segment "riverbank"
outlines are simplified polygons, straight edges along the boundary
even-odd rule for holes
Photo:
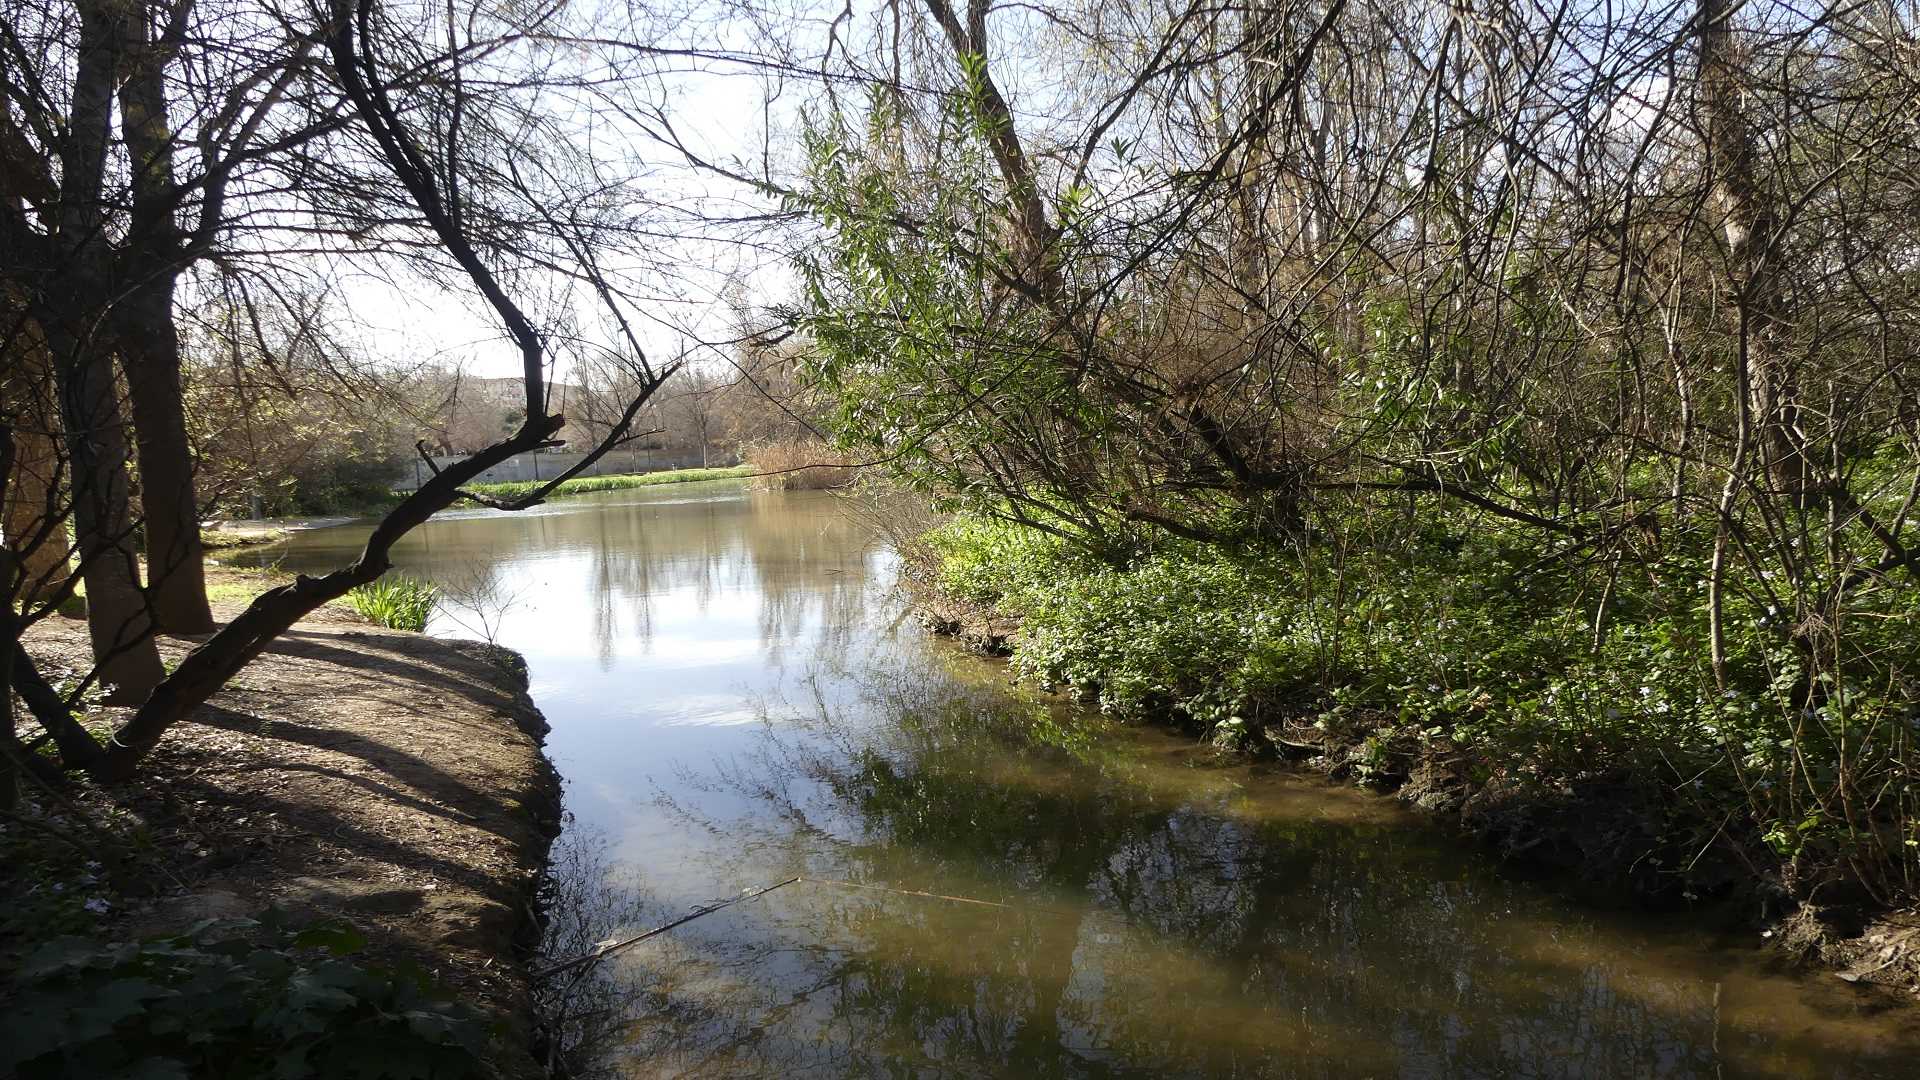
[[[333,516],[293,518],[215,520],[202,523],[201,540],[203,549],[212,552],[267,545],[282,542],[292,533],[341,525],[355,520],[353,516],[335,515]]]
[[[1179,728],[1229,754],[1281,760],[1387,794],[1470,835],[1512,864],[1540,871],[1584,901],[1662,911],[1685,910],[1849,982],[1871,982],[1920,994],[1920,915],[1906,899],[1868,890],[1810,820],[1791,859],[1783,858],[1731,792],[1712,783],[1706,757],[1655,742],[1649,754],[1603,736],[1628,706],[1628,695],[1566,702],[1569,714],[1590,707],[1597,723],[1575,728],[1524,727],[1499,714],[1527,707],[1519,665],[1503,687],[1504,665],[1532,659],[1509,642],[1540,651],[1505,615],[1476,612],[1464,587],[1432,624],[1406,614],[1420,594],[1407,587],[1367,606],[1347,631],[1362,647],[1396,651],[1319,666],[1326,627],[1286,593],[1287,579],[1254,561],[1160,558],[1130,572],[1048,559],[1059,554],[964,526],[935,536],[905,577],[922,625],[982,652],[1010,658],[1019,677],[1074,695],[1111,716]],[[1421,644],[1421,631],[1485,619],[1484,651],[1448,653]],[[1609,676],[1638,686],[1632,704],[1663,714],[1661,673],[1625,669]],[[1405,703],[1394,703],[1407,681],[1405,673],[1430,665]],[[1347,677],[1316,682],[1327,671]]]
[[[328,606],[295,627],[158,747],[139,783],[106,790],[82,782],[67,794],[74,804],[39,808],[117,849],[116,858],[40,861],[9,886],[36,895],[53,930],[105,942],[178,934],[206,919],[255,918],[277,910],[297,924],[344,924],[366,944],[352,959],[383,969],[416,970],[480,1015],[473,1032],[491,1042],[486,1054],[503,1077],[539,1076],[531,1051],[529,983],[522,959],[538,938],[533,895],[559,820],[559,779],[541,752],[546,723],[527,695],[524,663],[507,649],[372,628],[350,613]],[[51,618],[33,627],[26,644],[51,677],[83,665],[88,643],[83,622]],[[270,577],[212,568],[218,617],[230,618]],[[176,663],[193,642],[162,638],[163,657]],[[108,709],[89,719],[111,721]]]
[[[380,516],[398,504],[406,492],[388,492],[385,497],[328,507],[325,516],[216,520],[203,524],[202,545],[210,551],[265,545],[283,541],[289,533],[344,524],[363,518]],[[757,471],[750,464],[729,467],[693,468],[576,477],[562,482],[549,497],[558,497],[655,486],[753,477]],[[466,490],[489,498],[508,499],[524,496],[538,489],[544,482],[512,481],[469,485]],[[477,504],[463,498],[455,505],[472,507]]]
[[[564,481],[550,494],[557,497],[672,484],[746,478],[755,474],[752,466],[742,465],[733,467],[683,469],[634,474],[614,474],[578,477]],[[469,485],[467,490],[490,497],[508,499],[531,494],[542,486],[541,482],[524,481]]]

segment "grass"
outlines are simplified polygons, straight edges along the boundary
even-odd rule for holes
[[[348,591],[345,600],[354,610],[373,623],[387,628],[417,632],[423,630],[439,595],[439,590],[431,583],[396,574]]]
[[[573,478],[562,483],[553,491],[552,495],[574,495],[668,484],[728,479],[741,479],[753,474],[752,466],[741,466],[720,468],[695,468],[634,474],[615,474]],[[502,498],[520,497],[538,490],[544,482],[523,481],[469,485],[469,489],[477,493]]]
[[[229,603],[240,606],[246,605],[261,593],[271,588],[290,583],[294,576],[277,569],[240,567],[209,563],[206,568],[208,599],[215,604]]]

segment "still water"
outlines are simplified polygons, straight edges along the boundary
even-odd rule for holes
[[[1000,668],[926,636],[891,589],[895,561],[827,495],[760,493],[723,482],[591,495],[516,514],[453,512],[415,532],[396,553],[398,566],[449,588],[430,633],[493,637],[527,656],[534,697],[553,725],[547,748],[568,782],[572,860],[587,867],[600,916],[582,941],[662,924],[697,906],[795,876],[990,900],[995,907],[805,881],[727,908],[628,951],[613,964],[620,1069],[631,1076],[1406,1077],[1920,1077],[1915,1011],[1828,977],[1793,978],[1758,953],[1673,918],[1603,913],[1524,881],[1381,799],[1279,769],[1224,763],[1167,732],[1124,728],[1007,686]],[[289,570],[318,571],[350,559],[365,531],[353,526],[303,533],[275,554]]]

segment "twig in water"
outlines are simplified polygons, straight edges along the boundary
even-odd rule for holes
[[[788,885],[800,882],[850,889],[871,891],[1012,910],[1028,911],[1059,916],[1069,916],[1076,913],[1061,910],[983,900],[961,896],[831,879],[819,879],[797,876],[756,889],[745,890],[737,896],[696,909],[675,920],[631,937],[599,944],[591,952],[531,971],[532,978],[543,979],[581,967],[736,903],[756,898]]]
[[[533,978],[542,979],[588,964],[711,913],[742,901],[752,899],[802,880],[802,877],[794,877],[754,890],[747,890],[732,898],[696,909],[681,918],[634,936],[596,946],[594,950],[580,956],[535,970],[531,974]]]

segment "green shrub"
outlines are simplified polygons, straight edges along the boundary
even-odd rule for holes
[[[940,588],[954,597],[978,604],[996,604],[1050,573],[1073,565],[1077,557],[1065,542],[1037,530],[1019,527],[1005,522],[960,515],[927,535],[927,545],[940,559],[938,574]]]
[[[963,516],[928,537],[941,559],[939,587],[1020,619],[1013,660],[1016,671],[1041,683],[1078,687],[1110,714],[1133,718],[1170,713],[1217,737],[1236,737],[1279,706],[1372,736],[1449,740],[1520,776],[1566,777],[1633,762],[1692,785],[1744,785],[1749,797],[1785,786],[1795,770],[1825,777],[1862,748],[1883,754],[1890,769],[1909,725],[1894,693],[1872,682],[1874,668],[1832,676],[1821,706],[1808,712],[1791,707],[1805,680],[1802,658],[1766,633],[1763,614],[1736,600],[1729,603],[1729,687],[1719,690],[1709,669],[1699,567],[1676,557],[1645,587],[1617,586],[1601,634],[1593,634],[1593,584],[1563,570],[1540,572],[1538,559],[1486,523],[1438,521],[1406,550],[1365,552],[1339,563],[1303,561],[1296,551],[1240,551],[1170,540],[1126,566],[1098,565],[1041,532]],[[1890,594],[1872,630],[1875,664],[1906,667],[1916,644],[1914,600]],[[1804,816],[1795,804],[1779,811],[1797,828]]]
[[[1920,594],[1910,589],[1868,588],[1855,595],[1843,650],[1837,634],[1819,669],[1782,632],[1794,620],[1768,607],[1764,579],[1729,579],[1725,605],[1726,685],[1712,672],[1703,553],[1677,542],[1632,579],[1545,559],[1522,536],[1470,515],[1436,515],[1396,544],[1336,555],[1316,549],[1211,546],[1165,538],[1123,565],[1100,564],[1044,532],[963,515],[929,535],[940,589],[1020,620],[1012,642],[1014,671],[1042,684],[1072,686],[1110,716],[1181,720],[1220,745],[1238,745],[1272,719],[1319,724],[1359,748],[1358,775],[1389,768],[1394,752],[1422,742],[1462,751],[1475,774],[1559,787],[1584,776],[1630,775],[1666,788],[1675,818],[1661,826],[1697,852],[1719,831],[1801,865],[1912,865],[1920,850],[1920,809],[1909,761],[1920,718],[1908,672],[1920,671]],[[1852,791],[1880,792],[1870,814],[1843,812]]]
[[[117,944],[78,938],[52,939],[28,955],[15,973],[14,1000],[0,1017],[0,1074],[31,1080],[73,1077],[232,1078],[485,1077],[488,1025],[474,1010],[445,998],[424,974],[362,965],[347,958],[365,943],[349,929],[322,926],[294,934],[244,920],[203,924],[180,936]]]
[[[439,596],[439,590],[431,583],[396,574],[356,587],[347,593],[346,600],[353,609],[371,622],[387,628],[417,632],[423,630]]]

